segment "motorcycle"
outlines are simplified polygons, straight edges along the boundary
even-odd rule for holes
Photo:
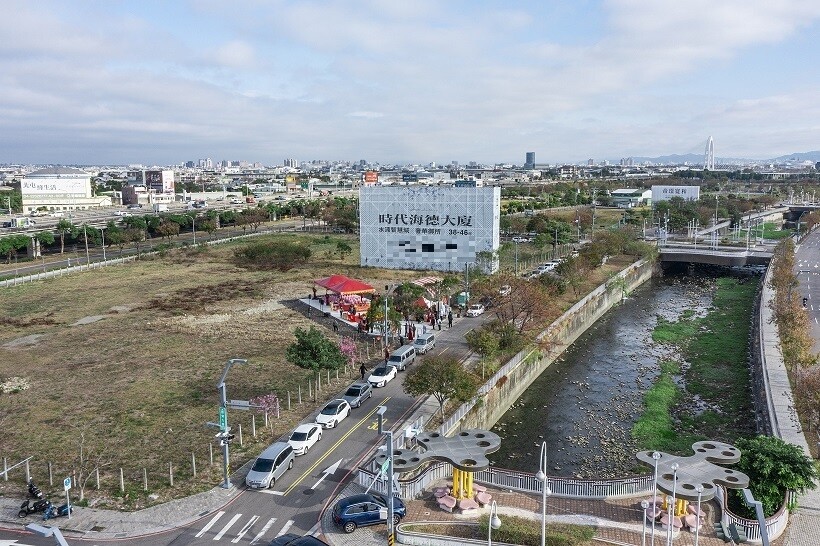
[[[18,515],[19,518],[23,518],[31,514],[44,511],[52,504],[47,499],[37,500],[32,503],[30,499],[28,499],[22,503],[19,510]]]
[[[39,487],[34,484],[33,479],[30,478],[28,482],[28,492],[31,497],[39,499],[42,499],[44,495],[43,494]]]
[[[43,521],[57,517],[67,516],[74,508],[67,504],[60,505],[59,507],[55,507],[50,501],[44,512]]]

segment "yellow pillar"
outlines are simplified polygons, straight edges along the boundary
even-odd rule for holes
[[[466,485],[465,490],[465,498],[473,499],[473,472],[464,472]]]
[[[687,514],[687,506],[688,502],[683,499],[676,499],[675,516],[681,516]]]
[[[668,511],[668,498],[666,494],[664,492],[663,494],[663,499],[661,507],[663,511]]]
[[[452,496],[456,498],[456,499],[460,498],[460,470],[454,467],[453,472],[453,491]]]

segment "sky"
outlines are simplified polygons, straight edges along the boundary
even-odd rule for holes
[[[525,152],[534,150],[538,164],[704,152],[708,136],[714,137],[716,157],[761,159],[820,149],[820,3],[816,0],[575,0],[571,1],[407,0],[230,0],[98,0],[4,0],[0,30],[0,163],[169,165],[202,158],[281,164],[285,158],[404,163],[523,163]]]

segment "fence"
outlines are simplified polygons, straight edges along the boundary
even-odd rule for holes
[[[136,260],[141,256],[146,256],[159,253],[154,247],[163,245],[166,243],[160,243],[136,255],[114,258],[109,258],[99,261],[94,261],[74,266],[69,266],[27,275],[19,276],[15,273],[14,277],[0,281],[0,288],[40,281],[46,279],[62,276],[69,273],[86,271],[92,269],[97,269],[108,266],[117,265]],[[207,245],[214,245],[284,231],[284,228],[263,230],[251,233],[207,240],[203,240],[200,244]],[[85,258],[80,257],[75,259],[79,262]]]
[[[728,525],[733,523],[739,528],[743,529],[748,540],[752,542],[762,542],[759,522],[756,520],[745,519],[738,516],[731,512],[728,508],[728,501],[727,490],[719,485],[715,498],[716,501],[720,507],[723,514],[722,520]],[[770,541],[779,537],[781,533],[785,530],[789,520],[788,497],[787,497],[778,512],[766,519],[766,523],[767,535]]]

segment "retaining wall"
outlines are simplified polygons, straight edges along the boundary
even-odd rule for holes
[[[655,262],[643,259],[633,264],[593,291],[567,311],[538,336],[539,344],[548,348],[542,350],[529,348],[516,355],[495,374],[479,391],[479,395],[473,400],[464,404],[438,431],[448,436],[458,429],[481,428],[490,429],[540,374],[554,362],[574,341],[611,308],[621,302],[625,295],[651,278]]]

